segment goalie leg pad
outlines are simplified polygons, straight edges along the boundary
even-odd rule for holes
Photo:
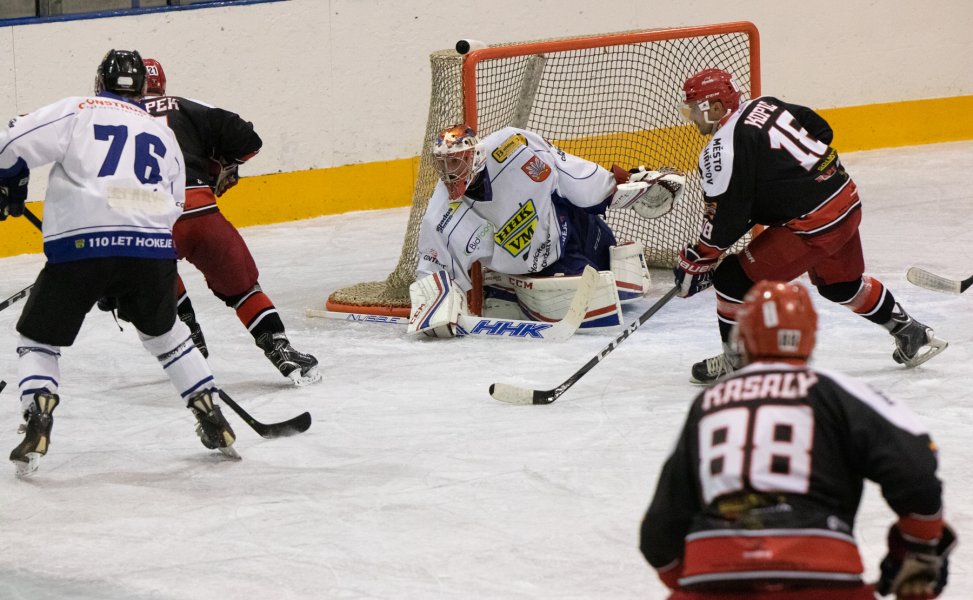
[[[441,270],[421,278],[409,286],[412,310],[407,333],[413,335],[421,334],[435,338],[454,337],[460,334],[457,327],[459,315],[469,315],[466,302],[466,294],[453,284],[446,272]]]
[[[623,304],[638,300],[648,294],[651,283],[651,278],[645,261],[643,244],[637,242],[628,242],[610,248],[610,268],[614,276],[619,299]]]
[[[499,287],[513,290],[516,295],[518,304],[528,319],[545,322],[553,322],[563,319],[573,299],[581,280],[581,275],[538,277],[532,277],[513,275],[501,275],[495,284]],[[610,271],[601,271],[582,324],[581,328],[606,327],[613,327],[621,324],[621,307],[614,277]]]

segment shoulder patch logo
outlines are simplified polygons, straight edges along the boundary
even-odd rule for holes
[[[550,166],[538,157],[534,156],[520,167],[531,179],[537,182],[542,182],[550,176],[551,172]]]
[[[519,133],[511,136],[494,149],[491,155],[498,163],[501,163],[511,156],[516,149],[521,146],[527,146],[527,141],[525,136]]]

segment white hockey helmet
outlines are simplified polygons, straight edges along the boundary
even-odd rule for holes
[[[450,200],[455,200],[461,197],[476,177],[484,168],[486,156],[472,127],[465,124],[456,124],[445,129],[437,136],[432,152],[434,165],[439,176],[447,188]]]

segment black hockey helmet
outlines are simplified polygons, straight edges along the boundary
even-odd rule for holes
[[[146,68],[142,59],[137,51],[116,50],[112,49],[107,53],[98,67],[95,82],[95,92],[99,93],[106,90],[126,97],[140,98],[144,95],[146,83]]]

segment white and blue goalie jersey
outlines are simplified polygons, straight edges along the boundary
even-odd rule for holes
[[[533,132],[507,126],[481,140],[487,158],[484,170],[478,177],[486,179],[483,200],[464,196],[450,203],[445,185],[438,181],[429,203],[419,234],[417,278],[444,269],[464,292],[472,287],[468,272],[475,261],[496,272],[518,275],[538,273],[561,258],[563,235],[552,199],[556,197],[579,207],[591,209],[605,203],[615,190],[615,179],[609,171],[594,163],[561,151]]]

